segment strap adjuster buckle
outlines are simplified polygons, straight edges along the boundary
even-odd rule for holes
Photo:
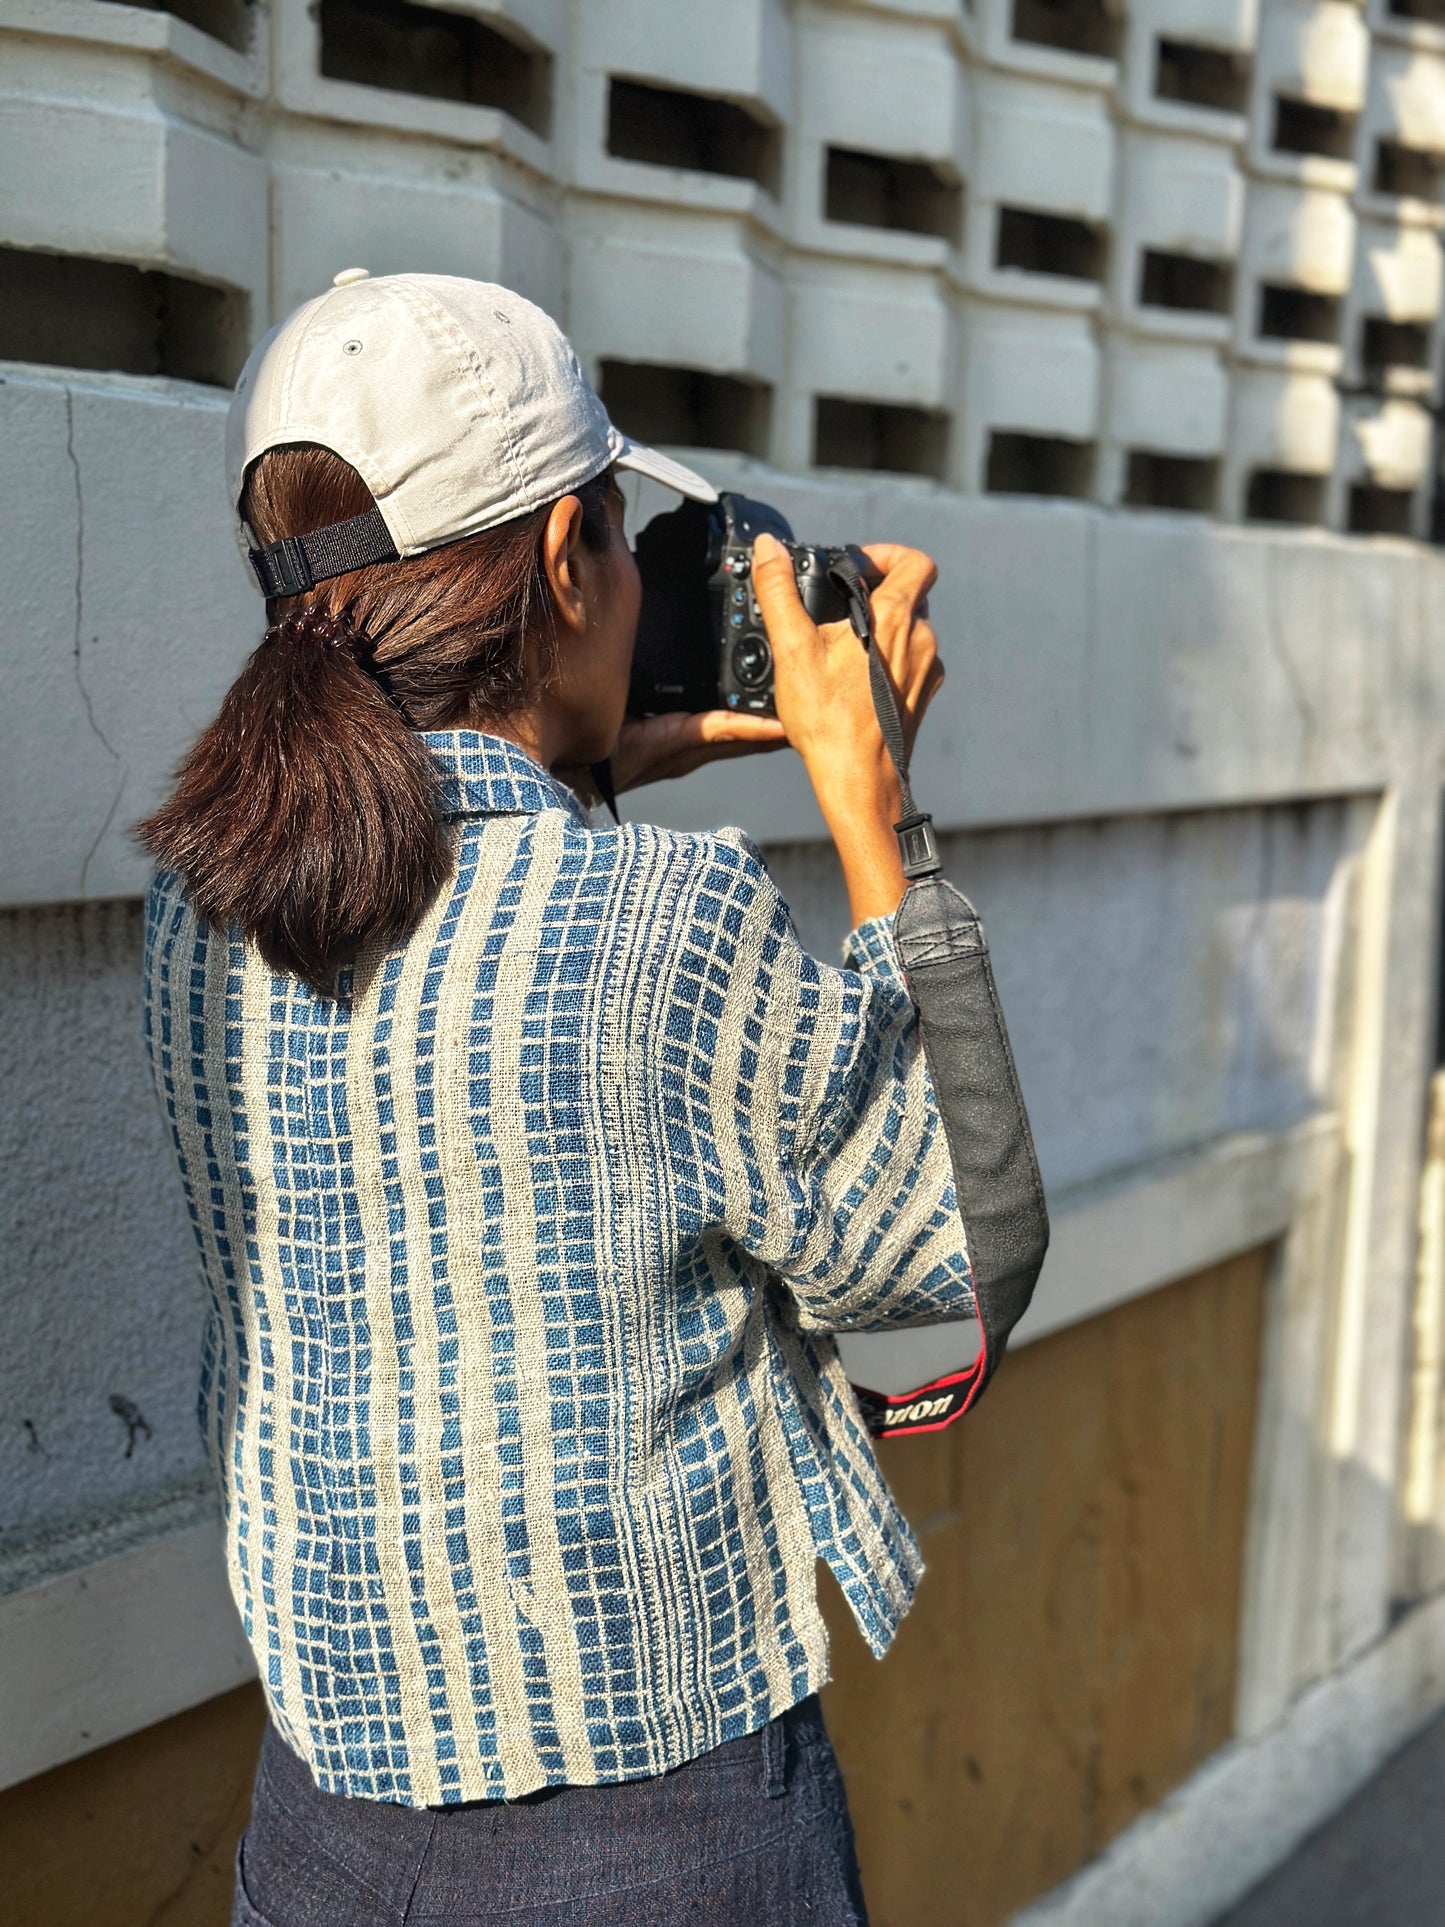
[[[287,537],[272,543],[263,550],[248,550],[249,559],[264,595],[269,599],[296,595],[312,588],[316,581],[302,537]]]
[[[941,869],[941,859],[931,817],[928,813],[916,812],[893,825],[897,837],[905,878],[911,882],[936,873]]]

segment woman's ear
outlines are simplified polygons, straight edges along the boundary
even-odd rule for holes
[[[577,569],[577,561],[582,545],[583,506],[577,495],[567,495],[558,500],[550,511],[541,541],[542,562],[559,620],[572,631],[580,633],[588,627],[588,612]]]

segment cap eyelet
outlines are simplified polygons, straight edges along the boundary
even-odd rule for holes
[[[353,339],[343,343],[343,352],[348,355],[357,355],[363,351],[363,343],[359,340]]]
[[[497,309],[493,311],[494,313],[494,318],[505,324],[510,325],[511,317],[502,310]]]

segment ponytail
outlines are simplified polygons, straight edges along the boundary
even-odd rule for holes
[[[182,766],[173,794],[137,831],[162,866],[178,871],[199,914],[212,925],[238,927],[271,966],[334,996],[338,972],[366,945],[391,947],[408,937],[451,871],[452,851],[437,809],[437,777],[418,730],[493,725],[533,700],[551,667],[550,602],[539,551],[548,508],[406,561],[369,566],[267,607],[272,625]],[[373,500],[356,472],[327,450],[308,446],[273,450],[259,459],[249,479],[242,513],[261,545],[367,512]],[[613,483],[608,475],[582,488],[584,541],[597,550],[609,541],[605,501]]]
[[[255,942],[268,963],[330,993],[339,967],[366,941],[399,942],[414,927],[448,872],[449,857],[433,804],[435,777],[423,744],[357,658],[361,642],[352,626],[307,609],[272,625],[186,762],[173,796],[141,830],[160,863],[181,873],[200,916],[221,927],[237,923]]]

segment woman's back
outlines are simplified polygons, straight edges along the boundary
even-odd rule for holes
[[[147,1031],[211,1291],[201,1415],[226,1502],[231,1579],[281,1733],[327,1790],[423,1806],[656,1774],[763,1724],[817,1688],[828,1670],[813,1567],[827,1557],[875,1649],[886,1646],[920,1570],[916,1549],[882,1482],[828,1333],[966,1313],[970,1288],[945,1147],[885,924],[855,933],[850,971],[806,958],[758,855],[734,832],[685,837],[640,825],[595,832],[569,789],[502,738],[445,730],[423,738],[440,772],[456,872],[404,946],[365,952],[335,998],[320,995],[197,918],[173,872],[160,875],[150,900]]]

